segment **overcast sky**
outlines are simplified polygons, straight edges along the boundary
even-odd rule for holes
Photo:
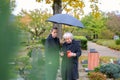
[[[49,6],[44,4],[45,3],[39,3],[35,1],[37,0],[16,0],[16,7],[14,11],[13,10],[13,14],[15,14],[15,15],[19,13],[21,10],[22,9],[29,11],[30,10],[38,9],[42,8],[43,10],[46,9],[48,9],[51,13],[52,11],[51,7],[47,7]],[[101,11],[105,12],[118,11],[120,12],[120,0],[99,0],[99,4],[98,5]],[[91,5],[87,2],[90,0],[84,0],[85,2],[86,7],[84,9],[85,14],[87,14],[91,11],[89,7]]]

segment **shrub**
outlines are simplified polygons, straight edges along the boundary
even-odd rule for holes
[[[87,38],[83,36],[74,36],[75,39],[80,41],[81,47],[82,49],[87,50]]]
[[[88,67],[88,64],[82,64],[83,67],[86,68]]]
[[[40,44],[45,45],[46,38],[41,38],[39,41]]]
[[[117,50],[120,50],[120,45],[117,45],[114,40],[109,40],[103,39],[99,39],[95,42],[98,44],[109,47],[109,48]],[[120,43],[119,40],[118,43]]]
[[[115,44],[120,45],[120,39],[118,39],[114,41],[117,43]]]
[[[16,70],[22,78],[26,78],[26,75],[30,74],[26,72],[30,70],[31,70],[32,67],[30,63],[30,57],[28,56],[19,56],[15,58],[15,65],[16,69],[15,67]]]
[[[101,72],[107,75],[107,77],[117,79],[115,78],[120,78],[120,65],[116,64],[109,63],[111,64],[102,65],[100,68],[100,72]]]
[[[100,67],[96,67],[94,70],[94,72],[100,72]]]
[[[102,39],[112,39],[114,35],[115,34],[108,29],[104,29],[99,35],[99,38]]]
[[[99,72],[90,72],[88,76],[90,80],[106,80],[106,76],[103,76],[105,75]]]
[[[44,38],[43,39],[42,37],[41,42],[44,46],[45,44],[46,39]]]

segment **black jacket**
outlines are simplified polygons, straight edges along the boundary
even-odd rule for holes
[[[45,45],[45,54],[52,55],[59,55],[60,45],[59,38],[55,37],[57,38],[53,38],[51,34],[50,34],[46,40]]]
[[[63,80],[68,80],[77,79],[79,75],[78,74],[78,61],[80,54],[81,56],[81,52],[80,45],[78,44],[81,44],[76,41],[74,40],[73,39],[72,43],[69,44],[65,43],[64,43],[62,47],[62,52],[63,50],[64,54],[62,61],[62,76]],[[77,56],[75,57],[68,58],[66,52],[69,50],[74,53],[76,53]]]
[[[46,79],[44,80],[55,80],[56,78],[57,70],[59,66],[59,52],[60,46],[59,39],[57,38],[53,38],[51,34],[50,34],[46,40],[45,47],[45,77]]]

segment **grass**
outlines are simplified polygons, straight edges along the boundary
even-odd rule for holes
[[[105,56],[101,56],[100,58],[100,62],[107,63],[111,62],[110,61],[110,59],[114,59],[112,60],[115,61],[118,59],[115,57]]]
[[[100,39],[96,41],[96,43],[101,45],[106,46],[112,49],[119,50],[120,50],[120,45],[117,45],[115,42],[115,40],[108,40],[104,39]]]

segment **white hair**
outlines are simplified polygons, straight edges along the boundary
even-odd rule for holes
[[[69,38],[73,39],[73,34],[69,32],[65,32],[67,33],[64,33],[63,37],[64,39]]]

